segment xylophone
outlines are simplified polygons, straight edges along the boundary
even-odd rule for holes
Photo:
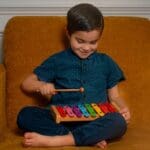
[[[56,122],[56,123],[72,121],[90,121],[103,116],[108,113],[115,112],[119,111],[118,110],[118,108],[114,104],[106,102],[107,103],[95,103],[87,104],[89,103],[75,105],[71,106],[67,105],[63,106],[57,105],[58,106],[52,105],[50,108],[52,112],[52,114]]]

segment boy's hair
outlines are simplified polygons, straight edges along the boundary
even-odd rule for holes
[[[69,35],[77,31],[90,31],[95,29],[103,31],[104,25],[104,19],[102,14],[99,9],[94,6],[91,4],[86,3],[82,3],[75,6],[70,9],[67,14],[67,28]]]

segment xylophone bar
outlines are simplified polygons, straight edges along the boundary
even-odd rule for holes
[[[101,104],[102,103],[97,104],[93,103],[91,104],[82,104],[75,106],[69,107],[71,106],[58,106],[52,105],[50,108],[52,112],[52,114],[57,124],[58,123],[62,122],[79,121],[91,121],[103,116],[108,113],[112,112],[116,112],[117,110],[117,109],[114,105],[109,103],[105,103]]]

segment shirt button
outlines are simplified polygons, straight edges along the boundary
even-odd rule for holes
[[[84,80],[80,80],[82,84],[85,84],[87,82]]]
[[[83,80],[83,84],[86,84],[86,81]]]

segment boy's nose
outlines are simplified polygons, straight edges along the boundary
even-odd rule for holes
[[[88,45],[84,45],[83,48],[84,51],[87,52],[90,50],[90,46]]]

